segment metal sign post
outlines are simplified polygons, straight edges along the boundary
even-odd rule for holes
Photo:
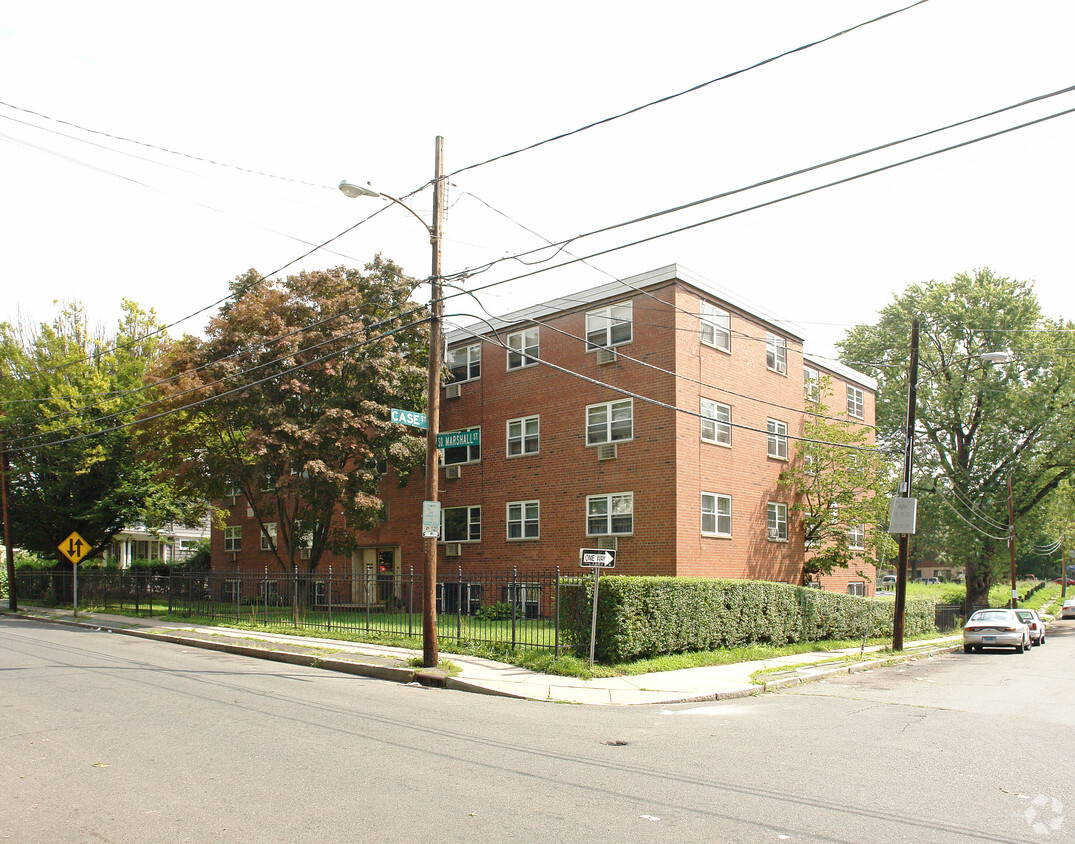
[[[73,565],[73,614],[77,619],[78,603],[77,576],[78,564],[90,551],[90,545],[74,530],[68,537],[64,539],[58,547],[61,552]]]
[[[594,569],[594,585],[589,664],[592,668],[594,662],[600,571],[604,568],[614,568],[616,552],[605,549],[593,549],[581,548],[580,553],[580,566]]]

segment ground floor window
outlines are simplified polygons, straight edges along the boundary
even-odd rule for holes
[[[478,542],[481,538],[481,505],[447,508],[442,510],[442,541],[447,542]]]
[[[507,504],[507,540],[528,539],[539,539],[539,522],[540,504],[538,500],[529,501],[511,502]]]
[[[633,530],[633,492],[589,496],[587,500],[587,535],[591,536],[632,534]]]
[[[768,538],[773,541],[787,541],[787,505],[782,503],[769,502],[767,510]]]

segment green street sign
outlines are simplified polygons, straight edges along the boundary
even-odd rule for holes
[[[390,418],[393,423],[400,423],[419,428],[427,429],[427,414],[409,411],[396,408],[392,408]]]
[[[473,430],[438,434],[436,442],[437,448],[449,448],[465,446],[480,445],[480,429]]]

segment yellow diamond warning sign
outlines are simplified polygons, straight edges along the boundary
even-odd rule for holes
[[[68,537],[64,539],[58,547],[61,553],[69,560],[76,565],[87,556],[91,549],[90,545],[74,530]]]

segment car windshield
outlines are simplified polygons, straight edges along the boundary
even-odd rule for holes
[[[990,612],[977,612],[971,617],[971,621],[1005,621],[1011,619],[1008,613],[1004,611],[992,611]]]
[[[1017,614],[1021,620],[1026,621],[1030,621],[1034,619],[1033,613],[1027,611],[1022,612],[1017,612]]]

